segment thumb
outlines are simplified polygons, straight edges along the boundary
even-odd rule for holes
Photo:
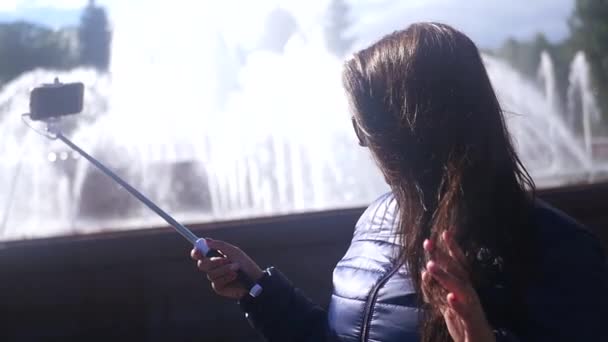
[[[226,242],[217,240],[208,240],[207,245],[211,248],[219,251],[227,257],[231,262],[240,264],[241,270],[251,277],[255,282],[263,276],[263,272],[257,264],[244,252],[239,248]]]
[[[207,243],[208,247],[219,251],[223,254],[230,259],[239,258],[243,253],[239,248],[233,245],[223,241],[207,239]]]
[[[258,264],[249,257],[249,255],[236,246],[232,245],[227,242],[216,240],[207,240],[207,246],[214,249],[219,251],[227,257],[230,261],[234,263],[238,263],[242,271],[256,281],[262,277],[263,273]]]

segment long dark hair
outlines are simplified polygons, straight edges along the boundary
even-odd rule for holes
[[[531,267],[532,239],[530,213],[533,203],[534,183],[517,156],[506,127],[502,111],[476,46],[467,36],[447,25],[435,23],[418,23],[388,35],[373,45],[355,54],[345,65],[343,81],[352,109],[355,126],[364,145],[368,146],[392,190],[399,207],[399,233],[402,244],[401,260],[408,268],[418,294],[421,299],[421,272],[427,260],[422,245],[426,237],[436,241],[443,231],[451,229],[468,259],[471,281],[478,290],[496,281],[495,272],[505,277],[513,289],[520,289],[524,286]],[[422,303],[421,330],[422,341],[450,341],[447,329],[438,308],[445,303],[445,292],[435,283],[428,305]],[[514,301],[521,302],[520,290],[513,290],[510,295]],[[486,312],[491,318],[493,309],[482,299]]]

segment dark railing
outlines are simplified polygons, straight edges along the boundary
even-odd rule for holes
[[[191,247],[169,228],[159,227],[151,229],[4,243],[0,248],[0,341],[34,341],[77,339],[92,341],[114,339],[138,341],[256,341],[260,340],[248,325],[236,305],[213,294],[205,278],[198,272],[188,256]],[[332,269],[348,247],[354,225],[363,208],[351,209],[196,225],[191,226],[198,235],[226,240],[239,245],[262,265],[275,265],[281,269],[314,300],[322,304],[330,298]],[[604,242],[608,243],[608,183],[538,191],[539,196],[589,226]]]

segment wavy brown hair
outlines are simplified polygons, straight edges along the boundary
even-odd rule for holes
[[[353,114],[353,122],[362,143],[369,148],[392,190],[399,207],[399,222],[398,231],[402,245],[401,261],[407,265],[418,295],[421,299],[421,273],[427,260],[422,244],[427,237],[435,241],[442,231],[453,230],[458,243],[466,254],[472,283],[479,293],[503,279],[508,287],[509,302],[516,308],[510,311],[494,307],[480,294],[482,304],[491,323],[497,325],[513,325],[525,315],[521,292],[532,266],[532,237],[530,215],[533,204],[534,184],[517,155],[508,133],[502,111],[476,46],[467,36],[447,25],[435,23],[418,23],[386,36],[371,46],[355,54],[345,65],[343,80]],[[449,341],[450,337],[438,308],[445,303],[445,294],[438,284],[433,284],[428,303],[421,303],[422,313],[420,327],[422,341]]]

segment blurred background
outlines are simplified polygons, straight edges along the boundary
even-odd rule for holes
[[[199,234],[229,241],[245,249],[261,266],[276,265],[317,303],[326,304],[331,292],[331,273],[349,244],[354,225],[364,206],[388,189],[366,150],[357,145],[340,81],[343,59],[388,33],[420,20],[449,23],[469,35],[479,46],[518,150],[540,189],[539,196],[584,222],[608,244],[608,1],[598,0],[407,0],[172,0],[1,0],[0,5],[0,280],[0,341],[110,340],[157,341],[260,341],[235,304],[214,296],[207,283],[188,258],[189,246],[160,219],[64,145],[39,136],[22,122],[21,115],[28,111],[30,89],[59,77],[62,82],[85,82],[85,111],[62,121],[65,134],[102,161]]]
[[[106,0],[2,0],[0,14],[0,240],[6,241],[148,227],[160,224],[160,220],[64,146],[38,136],[21,122],[20,115],[28,110],[28,90],[57,76],[64,82],[84,81],[86,88],[85,112],[64,122],[67,134],[184,222],[206,222],[363,206],[387,189],[366,152],[356,147],[340,82],[341,64],[348,55],[390,32],[416,21],[433,20],[451,24],[467,33],[478,44],[506,114],[519,150],[540,188],[601,181],[608,174],[608,138],[605,121],[608,116],[608,3],[604,1],[581,0],[499,1],[474,1],[314,0],[214,1]]]

